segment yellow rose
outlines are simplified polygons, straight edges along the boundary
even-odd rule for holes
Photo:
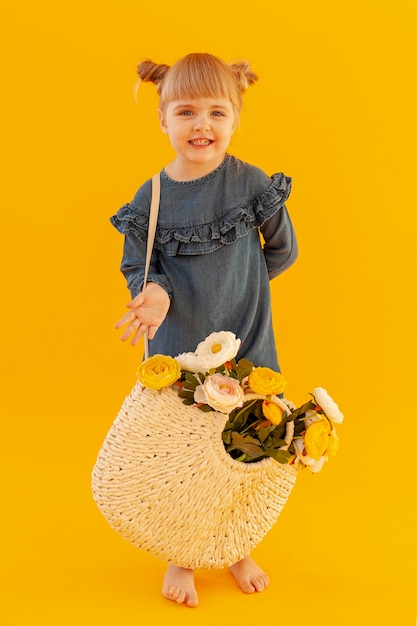
[[[270,400],[265,399],[262,404],[262,411],[265,418],[273,424],[277,425],[281,422],[283,411],[276,403]]]
[[[150,357],[143,362],[142,362],[137,371],[137,380],[147,388],[158,390],[170,386],[180,378],[181,370],[179,363],[172,357],[158,354]]]
[[[339,438],[336,433],[335,429],[333,428],[332,432],[331,430],[331,435],[329,439],[329,442],[326,453],[329,456],[333,457],[335,456],[338,449],[339,443]]]
[[[307,427],[304,439],[305,448],[308,456],[317,461],[324,455],[329,445],[331,433],[331,429],[329,421],[325,418],[314,422]]]
[[[267,396],[270,395],[277,395],[283,392],[286,386],[287,382],[280,372],[276,372],[269,368],[265,367],[257,367],[249,374],[249,385],[253,392],[258,394]]]

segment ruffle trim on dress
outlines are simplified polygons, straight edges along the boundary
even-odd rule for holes
[[[162,251],[169,256],[184,255],[194,255],[212,252],[223,245],[228,245],[247,235],[249,231],[262,226],[269,219],[281,208],[289,196],[291,189],[291,179],[281,173],[272,175],[271,185],[248,204],[231,208],[226,215],[209,223],[194,226],[174,227],[165,228],[158,225],[156,231],[154,244],[155,248]],[[119,209],[118,213],[110,218],[111,223],[122,234],[132,233],[145,243],[147,240],[148,216],[139,214],[132,208],[130,204],[126,204]]]

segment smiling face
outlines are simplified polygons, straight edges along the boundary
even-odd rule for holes
[[[203,97],[194,99],[186,98],[169,102],[163,112],[159,112],[161,128],[169,136],[170,142],[176,153],[175,159],[165,168],[168,175],[175,180],[190,180],[201,177],[211,172],[222,163],[237,123],[237,117],[230,101],[224,98]]]

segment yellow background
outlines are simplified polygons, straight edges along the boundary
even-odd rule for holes
[[[412,0],[334,0],[240,3],[148,3],[130,0],[15,1],[1,9],[2,226],[0,243],[2,308],[1,409],[2,543],[1,620],[6,626],[133,625],[150,618],[171,623],[307,623],[311,626],[359,624],[415,624],[416,497],[415,276],[416,12]],[[241,124],[230,151],[270,173],[282,171],[293,177],[293,192],[288,204],[298,235],[300,254],[296,265],[273,283],[274,317],[281,364],[289,382],[287,396],[302,403],[315,386],[326,387],[345,413],[339,454],[319,475],[302,474],[281,518],[255,552],[273,580],[267,592],[250,598],[238,592],[227,572],[198,572],[200,607],[194,612],[161,599],[159,588],[165,565],[132,547],[110,529],[92,501],[89,476],[103,438],[131,386],[141,351],[121,343],[113,326],[129,297],[119,270],[122,240],[107,218],[130,199],[139,185],[172,158],[170,149],[157,124],[155,87],[142,85],[136,107],[133,96],[136,63],[146,56],[168,64],[190,51],[209,51],[229,60],[248,57],[261,80],[247,92]]]

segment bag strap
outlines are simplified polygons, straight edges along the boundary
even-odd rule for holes
[[[144,290],[147,282],[148,275],[156,229],[160,199],[160,175],[159,173],[152,176],[152,189],[151,204],[150,208],[148,229],[147,246],[144,276],[142,290]],[[144,337],[144,351],[145,359],[147,359],[149,355],[148,338],[148,331],[146,331]]]

